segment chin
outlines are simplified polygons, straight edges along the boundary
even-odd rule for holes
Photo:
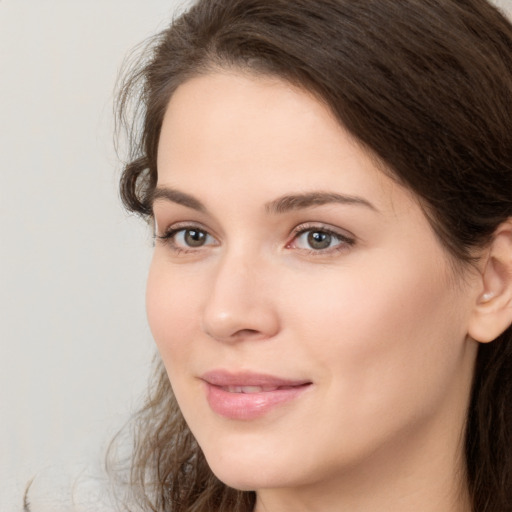
[[[210,466],[210,468],[216,477],[225,484],[230,487],[242,491],[255,491],[261,489],[265,489],[284,486],[282,482],[275,478],[272,471],[268,472],[261,467],[246,469],[239,464],[237,467],[233,468]]]
[[[284,464],[277,458],[275,453],[270,455],[262,453],[258,454],[245,452],[233,449],[227,453],[214,453],[216,454],[205,453],[207,462],[214,475],[225,484],[233,488],[244,491],[251,491],[259,489],[281,487],[286,486],[290,484],[290,464]]]

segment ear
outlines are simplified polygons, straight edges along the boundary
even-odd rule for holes
[[[512,219],[510,219],[499,226],[493,236],[492,242],[486,252],[486,256],[481,270],[482,290],[478,297],[470,319],[468,333],[474,340],[485,343],[493,341],[512,324]]]

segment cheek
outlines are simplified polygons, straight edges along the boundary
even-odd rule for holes
[[[316,361],[325,371],[321,378],[328,381],[340,393],[358,397],[358,402],[363,408],[365,399],[371,401],[401,396],[414,403],[416,394],[427,388],[439,393],[459,364],[465,337],[464,320],[461,316],[461,296],[443,275],[442,267],[434,268],[431,261],[388,261],[382,256],[374,266],[367,262],[362,272],[354,268],[342,269],[334,280],[332,276],[317,276],[314,293],[309,293],[307,300],[299,298],[290,285],[289,304],[294,304],[290,319],[297,339],[302,339],[306,349],[305,358]]]
[[[171,362],[178,358],[186,357],[192,344],[183,342],[183,340],[192,340],[192,330],[197,323],[198,313],[198,304],[200,289],[194,285],[194,279],[189,279],[179,271],[174,272],[171,266],[161,261],[162,257],[155,253],[149,272],[146,291],[146,308],[149,326],[159,351],[169,372]]]

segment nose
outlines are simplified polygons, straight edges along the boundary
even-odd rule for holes
[[[226,343],[232,343],[244,340],[264,340],[269,339],[276,335],[279,330],[279,318],[275,304],[275,282],[272,278],[270,269],[261,259],[249,258],[239,255],[225,257],[219,261],[212,277],[212,286],[203,310],[202,329],[209,336],[218,341]]]

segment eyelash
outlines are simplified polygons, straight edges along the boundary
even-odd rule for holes
[[[318,256],[327,255],[344,251],[356,244],[355,238],[341,233],[321,224],[303,224],[296,227],[292,233],[292,239],[284,247],[288,249],[293,249],[292,245],[297,242],[300,236],[310,232],[315,232],[327,235],[339,242],[335,246],[324,249],[316,249],[296,248],[300,251],[309,255]],[[191,224],[183,224],[170,227],[161,235],[155,234],[154,238],[169,246],[177,254],[195,253],[205,247],[211,246],[211,244],[199,246],[197,248],[191,247],[187,248],[177,244],[175,238],[178,233],[189,231],[198,231],[213,239],[213,236],[205,229],[200,226]]]
[[[208,231],[200,226],[191,224],[183,224],[179,225],[175,225],[169,228],[161,235],[155,234],[154,238],[169,246],[176,254],[181,254],[194,253],[203,248],[205,246],[200,246],[196,248],[191,247],[189,248],[184,247],[177,244],[175,238],[178,233],[194,230],[203,233],[209,237],[214,238],[208,232]]]

